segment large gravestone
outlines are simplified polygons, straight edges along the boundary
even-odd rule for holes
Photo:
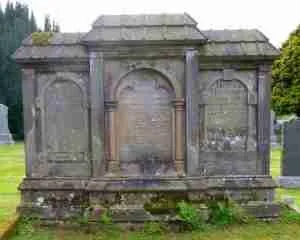
[[[300,187],[300,119],[295,119],[297,120],[292,120],[288,122],[284,123],[283,132],[283,151],[281,169],[282,167],[282,176],[279,177],[279,184],[283,187],[291,188]]]
[[[277,214],[272,203],[275,184],[269,173],[270,133],[270,67],[278,52],[258,30],[245,30],[199,31],[196,21],[186,14],[161,14],[157,15],[105,15],[98,18],[88,33],[54,33],[46,45],[38,45],[30,35],[15,53],[16,60],[23,66],[23,93],[26,152],[26,176],[20,187],[22,193],[21,212],[36,211],[45,219],[60,219],[82,214],[82,206],[102,208],[110,211],[115,221],[131,221],[162,220],[162,212],[171,216],[175,209],[152,209],[166,206],[165,202],[169,203],[184,200],[196,203],[208,201],[213,198],[229,197],[248,206],[251,211],[264,208],[263,212],[253,211],[261,217],[271,217]],[[251,201],[259,201],[251,206]]]
[[[0,104],[0,144],[13,144],[14,142],[12,138],[11,134],[8,127],[8,109],[6,105]]]

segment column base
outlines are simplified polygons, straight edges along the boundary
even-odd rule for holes
[[[108,161],[107,170],[106,176],[118,176],[120,173],[120,163],[116,161]]]

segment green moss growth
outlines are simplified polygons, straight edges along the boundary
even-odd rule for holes
[[[173,195],[175,196],[161,196],[153,198],[148,203],[144,204],[144,209],[152,214],[162,214],[175,213],[176,211],[177,203],[180,201],[185,200],[185,197],[181,196]]]
[[[32,41],[33,45],[42,46],[49,45],[50,43],[50,39],[52,38],[53,34],[52,32],[35,32],[33,33],[32,34]]]

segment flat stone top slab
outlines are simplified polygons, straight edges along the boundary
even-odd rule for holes
[[[93,23],[93,27],[118,27],[123,26],[121,27],[134,26],[157,26],[166,25],[164,26],[192,25],[194,26],[198,24],[193,18],[186,13],[182,14],[147,14],[125,15],[103,15],[99,16],[95,22]]]

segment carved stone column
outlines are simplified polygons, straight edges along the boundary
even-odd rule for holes
[[[259,169],[262,174],[266,175],[270,175],[270,167],[269,163],[270,159],[270,108],[271,86],[271,67],[268,65],[261,65],[258,69],[258,99],[257,103],[258,103],[257,109],[258,141],[258,146],[259,158],[261,169]]]
[[[183,140],[184,131],[183,126],[184,126],[183,121],[184,117],[185,103],[184,99],[175,99],[173,102],[175,110],[175,165],[176,171],[178,175],[182,175],[184,172],[184,159]]]
[[[117,149],[116,128],[116,117],[117,111],[116,113],[118,101],[106,101],[105,104],[106,111],[108,115],[109,129],[109,142],[108,149],[107,170],[108,174],[116,174],[119,172],[120,166],[119,161],[117,155]]]
[[[22,80],[23,102],[24,128],[25,142],[25,147],[26,151],[25,152],[26,162],[25,167],[26,177],[31,177],[35,174],[34,172],[34,165],[37,165],[37,152],[36,129],[36,104],[35,106],[36,91],[35,87],[36,83],[36,74],[34,69],[28,68],[23,68],[22,71]]]
[[[98,52],[90,52],[89,56],[90,76],[90,105],[91,117],[90,121],[91,127],[91,151],[92,169],[91,175],[94,177],[98,177],[102,175],[101,171],[104,158],[104,95],[103,62],[103,54]]]
[[[199,79],[199,72],[198,51],[194,49],[188,49],[185,54],[185,96],[186,104],[185,109],[186,115],[186,119],[185,123],[186,127],[186,169],[188,175],[193,174],[195,170],[199,164],[199,132],[200,121],[199,104],[199,85],[198,87]]]

